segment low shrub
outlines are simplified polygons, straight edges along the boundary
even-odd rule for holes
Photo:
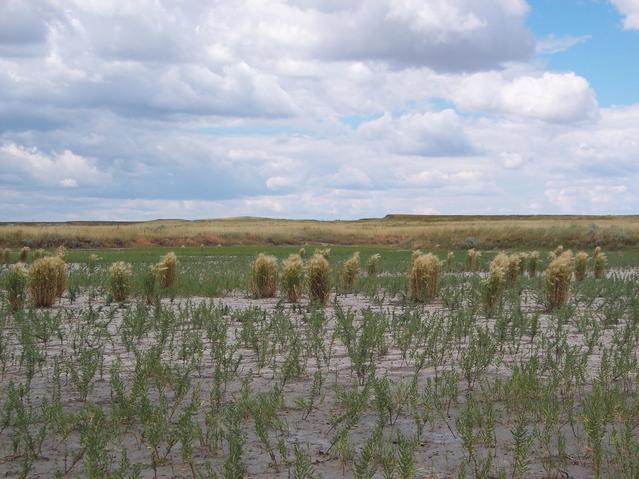
[[[573,256],[571,251],[565,251],[551,261],[544,273],[544,288],[546,301],[550,309],[560,307],[566,304],[569,297],[569,293],[573,272]]]
[[[321,254],[315,253],[309,261],[307,267],[307,280],[309,296],[310,300],[325,305],[329,298],[331,286],[331,270],[330,265],[326,257]]]
[[[414,259],[410,275],[410,281],[413,299],[418,302],[427,303],[433,300],[437,295],[438,290],[439,274],[441,265],[441,261],[431,253],[423,254]]]
[[[355,252],[350,258],[345,261],[342,267],[341,275],[342,287],[346,290],[351,290],[354,286],[361,269],[360,254],[359,252]]]
[[[132,275],[132,268],[130,264],[122,261],[119,261],[112,264],[109,270],[109,292],[115,301],[121,303],[125,301],[131,293]]]
[[[274,297],[277,289],[277,259],[271,255],[267,255],[263,253],[259,253],[254,262],[251,263],[251,289],[254,295],[258,298],[265,298]]]
[[[282,290],[286,295],[288,300],[294,303],[298,302],[301,297],[304,283],[305,272],[303,260],[301,254],[292,254],[282,262],[282,271],[281,286]]]

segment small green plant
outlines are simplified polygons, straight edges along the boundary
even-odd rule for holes
[[[254,261],[251,265],[251,289],[254,295],[259,298],[267,298],[274,297],[277,289],[277,259],[273,256],[259,253]]]
[[[566,251],[551,261],[544,273],[544,287],[545,295],[548,306],[552,309],[565,305],[568,299],[571,280],[573,272],[573,256],[571,251]]]
[[[607,256],[602,252],[600,247],[596,247],[595,250],[593,259],[594,261],[593,265],[595,278],[600,279],[604,278],[608,265]]]
[[[18,263],[10,267],[5,277],[5,286],[7,293],[7,301],[11,310],[15,312],[21,310],[24,305],[26,297],[26,292],[28,281],[28,270],[22,263]]]
[[[156,271],[157,271],[159,284],[162,289],[167,289],[173,287],[175,284],[177,276],[177,257],[172,251],[163,256],[157,266]]]
[[[359,252],[355,252],[350,258],[345,261],[342,268],[341,275],[342,286],[345,290],[349,290],[353,289],[356,280],[360,272],[361,265]]]
[[[381,258],[381,254],[373,254],[368,258],[366,266],[367,268],[367,272],[368,276],[372,277],[376,276],[378,272],[379,262]]]
[[[578,252],[575,256],[575,263],[574,267],[575,279],[578,281],[582,281],[586,278],[587,266],[589,257],[587,253],[583,252]]]
[[[419,255],[413,262],[410,274],[410,281],[413,299],[417,301],[426,303],[431,301],[436,296],[438,291],[439,275],[441,265],[441,261],[431,253]]]
[[[29,271],[29,290],[34,303],[38,307],[48,307],[52,306],[56,298],[61,296],[64,290],[66,266],[61,258],[55,257],[44,257],[33,262]]]
[[[329,298],[331,286],[331,269],[328,260],[322,254],[316,253],[309,261],[307,267],[307,281],[310,300],[325,305]]]
[[[132,268],[130,264],[122,261],[119,261],[112,264],[109,270],[109,290],[114,300],[120,303],[125,302],[131,292],[132,272]]]
[[[467,251],[466,266],[467,270],[473,272],[479,270],[479,259],[481,256],[481,252],[477,251],[473,248],[472,248]]]
[[[281,284],[282,290],[286,295],[289,301],[294,303],[298,302],[302,294],[305,273],[303,260],[301,254],[292,254],[282,262],[282,273]]]
[[[19,262],[26,263],[27,263],[29,258],[29,254],[31,250],[28,246],[24,246],[20,251],[19,256]]]

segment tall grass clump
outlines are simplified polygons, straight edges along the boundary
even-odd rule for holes
[[[121,303],[127,299],[131,292],[132,276],[132,268],[130,264],[122,261],[119,261],[112,264],[109,270],[109,292],[115,301]]]
[[[329,262],[323,255],[316,253],[309,261],[307,267],[307,281],[310,300],[325,305],[329,298],[331,286],[331,270]]]
[[[424,303],[430,302],[437,295],[441,262],[438,258],[431,253],[419,255],[413,262],[410,274],[410,283],[414,300]]]
[[[298,302],[302,294],[305,272],[303,259],[300,254],[292,254],[282,262],[282,271],[281,286],[282,290],[286,295],[288,300],[293,303]]]
[[[60,245],[57,249],[56,247],[55,256],[57,256],[64,260],[66,256],[66,248],[64,245]]]
[[[366,268],[367,266],[367,272],[368,276],[372,277],[376,276],[378,272],[379,262],[381,258],[381,254],[373,254],[368,258]]]
[[[267,298],[274,297],[277,289],[277,259],[271,255],[267,255],[263,253],[259,253],[256,258],[251,264],[251,289],[254,295],[258,298]]]
[[[565,305],[568,301],[570,285],[572,279],[573,269],[573,256],[571,251],[565,251],[551,261],[544,273],[544,289],[547,305],[552,309]]]
[[[527,264],[527,268],[529,276],[532,277],[536,276],[539,268],[539,260],[540,256],[538,251],[533,251],[528,253],[527,260],[528,258]]]
[[[154,265],[151,265],[144,274],[142,278],[142,288],[146,304],[149,305],[153,304],[156,297],[156,288],[160,274],[158,270],[158,264]]]
[[[351,257],[344,262],[341,273],[342,287],[347,290],[353,289],[356,280],[360,272],[361,267],[360,256],[360,252],[355,252]]]
[[[94,273],[96,265],[99,258],[96,254],[90,254],[88,258],[87,266],[90,273]]]
[[[159,286],[164,289],[170,288],[174,286],[177,278],[177,257],[172,251],[163,256],[157,266],[156,270],[158,275]]]
[[[26,298],[26,292],[29,278],[27,268],[21,263],[17,263],[9,268],[4,280],[7,297],[7,302],[10,308],[14,312],[18,311],[23,308]]]
[[[4,248],[2,251],[2,260],[3,264],[9,264],[10,262],[10,251],[8,248]]]
[[[48,307],[52,306],[56,299],[62,295],[65,285],[66,266],[60,257],[48,256],[34,261],[31,266],[29,272],[29,291],[36,307]]]
[[[548,257],[550,261],[552,261],[562,255],[564,251],[564,247],[561,245],[559,245],[552,251],[548,253]]]
[[[38,259],[42,258],[46,256],[46,252],[44,249],[38,248],[40,249],[36,249],[33,253],[32,258],[34,261]]]
[[[30,250],[31,250],[27,245],[20,250],[19,255],[19,262],[26,263],[28,262]]]
[[[409,275],[412,270],[415,260],[423,254],[423,252],[419,249],[417,249],[412,252],[409,265]]]
[[[298,254],[303,260],[306,256],[306,249],[303,247],[298,250]]]
[[[490,264],[488,277],[483,281],[484,291],[484,305],[487,316],[491,317],[500,301],[507,282],[507,263],[498,255]]]
[[[449,251],[447,255],[446,262],[446,267],[447,271],[451,272],[453,270],[454,256],[454,252],[450,251]]]
[[[319,249],[321,248],[316,248],[314,252],[314,254],[319,254],[323,256],[327,259],[330,257],[331,253],[331,249],[329,248]]]
[[[472,248],[467,251],[466,266],[468,271],[473,272],[479,270],[479,259],[482,253]]]
[[[589,255],[581,250],[575,255],[574,266],[575,279],[578,281],[583,281],[586,277]]]
[[[607,256],[602,252],[600,247],[596,247],[594,252],[593,263],[594,274],[595,278],[600,279],[604,278],[606,270],[608,265]]]

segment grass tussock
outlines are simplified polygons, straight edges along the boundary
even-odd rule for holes
[[[367,272],[368,277],[374,277],[378,275],[379,269],[379,263],[381,258],[381,254],[373,254],[368,258],[366,266]]]
[[[330,296],[331,284],[331,268],[327,259],[321,254],[316,253],[310,259],[307,266],[307,278],[309,297],[311,301],[321,304],[326,304]]]
[[[328,260],[331,254],[331,250],[330,248],[326,248],[320,249],[322,248],[316,248],[314,252],[314,254],[319,254],[323,256]]]
[[[298,250],[298,255],[303,259],[305,259],[306,255],[306,249],[303,247]]]
[[[172,251],[162,257],[156,268],[159,284],[162,289],[167,289],[172,287],[175,285],[177,277],[177,266],[178,262],[177,257]]]
[[[22,247],[19,253],[19,262],[26,263],[28,262],[31,249],[31,248],[27,246],[23,246],[25,247]]]
[[[521,271],[522,258],[520,254],[516,253],[508,256],[507,275],[507,282],[510,284],[515,284],[519,275]]]
[[[269,298],[275,296],[277,288],[277,260],[275,256],[259,253],[256,258],[251,264],[251,289],[254,295],[258,298]]]
[[[157,294],[157,289],[158,279],[161,274],[158,270],[158,264],[152,265],[147,269],[142,278],[142,289],[144,296],[146,305],[150,305],[153,304],[156,298]]]
[[[341,276],[342,287],[346,290],[351,290],[354,286],[361,269],[360,252],[355,252],[352,256],[345,261],[342,267]]]
[[[481,252],[472,248],[467,251],[466,264],[467,271],[475,272],[479,270],[479,260],[481,256]]]
[[[586,278],[589,255],[585,252],[581,251],[576,253],[574,261],[574,272],[576,281],[582,281]]]
[[[10,249],[8,248],[4,248],[2,251],[2,263],[5,264],[5,265],[10,263]]]
[[[550,263],[544,273],[544,289],[546,301],[550,309],[554,309],[562,306],[566,304],[568,300],[573,272],[573,267],[574,261],[572,252],[568,250],[555,257]]]
[[[66,266],[64,262],[61,258],[54,256],[48,256],[34,261],[31,266],[29,272],[29,290],[34,303],[36,307],[48,307],[52,306],[57,298],[62,296],[65,288],[66,278]]]
[[[600,279],[604,279],[606,271],[608,266],[608,262],[606,254],[602,252],[600,247],[596,247],[593,258],[593,270],[595,278]]]
[[[297,302],[301,299],[304,284],[305,274],[305,270],[303,258],[300,254],[292,254],[282,262],[282,270],[281,287],[288,300],[293,303]]]
[[[24,306],[26,300],[27,288],[29,277],[27,269],[23,263],[18,263],[11,266],[5,276],[4,281],[4,285],[6,290],[7,302],[12,312],[20,311]]]
[[[109,270],[109,291],[114,300],[119,303],[125,302],[131,293],[132,279],[132,269],[131,264],[121,261],[119,261],[112,264]]]
[[[453,267],[455,255],[454,252],[450,251],[449,251],[447,255],[446,262],[446,268],[448,272],[449,272],[453,271]]]
[[[46,256],[46,252],[44,249],[40,248],[35,250],[34,251],[32,257],[32,258],[34,261],[38,259],[42,258]]]
[[[89,272],[91,273],[95,272],[96,265],[99,259],[97,255],[95,254],[90,254],[88,258],[87,264]]]
[[[415,301],[425,303],[431,302],[437,295],[439,283],[439,277],[441,265],[441,261],[431,253],[423,254],[414,259],[410,274],[410,281],[412,292],[412,296]]]

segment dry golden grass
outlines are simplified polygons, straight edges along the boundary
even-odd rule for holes
[[[112,264],[109,270],[109,290],[114,300],[120,303],[125,302],[131,292],[132,274],[132,268],[131,264],[120,261]]]
[[[158,281],[161,288],[166,289],[174,286],[177,278],[177,258],[174,252],[170,252],[163,256],[157,266]]]
[[[166,220],[132,223],[103,223],[97,222],[0,224],[0,246],[17,247],[27,244],[36,247],[53,247],[63,243],[68,247],[112,247],[158,245],[162,246],[236,244],[299,244],[307,242],[337,244],[376,244],[399,245],[408,248],[433,247],[438,244],[444,247],[463,248],[471,239],[482,248],[504,248],[522,245],[534,245],[538,247],[553,247],[560,243],[572,247],[589,247],[599,244],[615,248],[639,243],[639,216],[424,216],[390,215],[386,218],[352,221],[284,220],[252,218],[236,218],[198,221]]]
[[[410,282],[412,291],[413,299],[418,302],[427,303],[433,300],[437,295],[439,283],[439,276],[441,265],[441,261],[431,253],[423,254],[414,259],[410,274]]]
[[[501,299],[505,287],[507,282],[508,267],[510,263],[508,257],[502,254],[494,258],[489,267],[489,272],[488,276],[484,281],[484,303],[486,314],[490,317],[494,312]]]
[[[307,279],[309,295],[310,300],[322,304],[326,304],[330,296],[331,284],[331,268],[329,262],[323,255],[316,253],[309,259],[307,266]]]
[[[355,252],[351,257],[344,262],[341,273],[342,287],[346,290],[351,290],[354,286],[357,278],[360,272],[361,266],[360,256],[359,252]]]
[[[292,254],[282,262],[282,273],[281,286],[289,301],[294,303],[298,302],[301,297],[304,283],[305,271],[304,262],[302,256],[299,254]]]
[[[589,257],[587,253],[580,251],[575,256],[575,260],[574,269],[575,279],[578,281],[583,281],[586,277],[588,261]]]
[[[548,266],[544,274],[544,286],[547,303],[550,309],[560,307],[566,304],[568,300],[573,271],[574,258],[572,252],[569,250],[563,252],[555,257]]]
[[[466,267],[467,271],[475,272],[479,269],[479,259],[482,253],[472,248],[467,251]]]
[[[254,295],[258,298],[265,298],[274,297],[277,289],[277,260],[275,256],[259,253],[254,261],[251,265],[251,288]]]
[[[607,256],[602,252],[600,247],[597,247],[595,250],[593,259],[594,263],[593,267],[594,271],[594,276],[598,279],[602,279],[605,275],[608,265]]]
[[[366,265],[367,270],[367,274],[369,277],[373,277],[377,275],[378,273],[379,262],[381,258],[381,254],[372,254],[368,259]]]
[[[66,266],[61,258],[54,256],[48,256],[34,261],[31,266],[29,272],[29,291],[36,307],[48,307],[52,306],[56,299],[62,295],[65,285],[65,280]]]

